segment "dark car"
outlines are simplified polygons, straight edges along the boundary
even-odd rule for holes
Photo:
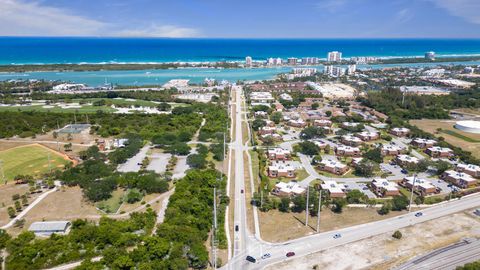
[[[235,225],[235,231],[239,232],[237,231],[239,231],[239,226],[237,225]]]
[[[415,214],[415,217],[420,217],[424,214],[421,212],[419,212]]]
[[[404,169],[403,170],[402,168],[401,173],[406,174],[408,174],[408,171]]]
[[[242,188],[241,191],[242,195],[244,192],[244,190]]]
[[[251,256],[248,256],[247,255],[246,260],[253,263],[256,263],[256,259],[255,258]]]
[[[293,252],[288,252],[287,254],[286,252],[286,257],[290,257],[295,256],[295,253]]]
[[[341,234],[338,233],[334,235],[333,238],[336,239],[341,238]]]

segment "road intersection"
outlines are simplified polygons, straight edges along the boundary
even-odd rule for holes
[[[255,232],[249,232],[247,218],[247,204],[245,190],[244,160],[243,153],[249,149],[243,144],[242,131],[242,116],[246,107],[241,106],[243,95],[241,86],[234,86],[231,91],[235,96],[235,111],[231,116],[235,121],[235,136],[230,146],[230,150],[234,151],[235,159],[233,180],[235,184],[234,195],[234,209],[233,240],[233,257],[220,269],[262,269],[270,265],[292,259],[286,257],[286,253],[292,251],[296,254],[293,258],[307,255],[316,252],[350,243],[381,234],[386,233],[427,221],[470,209],[480,205],[480,194],[469,195],[459,199],[441,203],[421,211],[424,214],[418,217],[414,213],[410,213],[388,219],[354,226],[334,231],[320,233],[281,243],[271,243],[261,240],[257,225]],[[246,261],[247,255],[257,258],[257,262],[253,263]],[[265,252],[271,255],[269,259],[260,259]],[[341,234],[340,238],[333,238],[336,233]],[[255,212],[253,216],[257,219]]]

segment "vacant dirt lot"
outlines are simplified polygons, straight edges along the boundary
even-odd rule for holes
[[[433,134],[438,137],[444,137],[446,141],[467,151],[470,151],[475,157],[480,157],[480,143],[474,143],[466,141],[462,139],[443,132],[436,134],[437,128],[441,128],[443,130],[450,130],[455,132],[459,134],[470,138],[476,140],[480,140],[480,134],[467,133],[454,128],[455,120],[435,120],[423,119],[421,120],[414,120],[410,121],[411,124],[416,126],[425,131]]]
[[[395,239],[391,236],[392,233],[384,234],[343,246],[334,248],[282,263],[271,266],[267,268],[272,270],[303,269],[311,269],[315,266],[319,269],[327,270],[346,269],[352,270],[359,269],[390,269],[403,263],[414,257],[428,252],[435,249],[455,243],[466,237],[480,237],[480,218],[474,216],[469,213],[459,213],[454,215],[438,219],[402,229],[403,238],[399,240]]]
[[[26,193],[29,193],[29,186],[25,184],[23,185],[16,185],[11,183],[4,185],[0,185],[0,225],[7,224],[10,219],[7,210],[9,206],[14,206],[14,202],[11,197],[15,194],[19,194],[20,196]],[[28,194],[28,201],[31,202],[40,195],[38,194]]]
[[[276,210],[272,210],[266,213],[259,211],[260,227],[262,239],[271,242],[281,242],[297,238],[308,235],[314,234],[316,231],[317,217],[309,217],[309,226],[304,226],[305,218],[305,212],[301,213],[283,213]],[[388,215],[382,216],[377,213],[377,209],[371,208],[349,208],[345,207],[342,214],[334,214],[331,210],[324,208],[321,213],[320,220],[320,231],[322,232],[334,230],[359,224],[371,222],[403,214],[403,212],[397,212],[391,211]]]
[[[72,220],[81,218],[85,218],[90,215],[96,215],[100,214],[91,203],[86,202],[83,197],[81,189],[78,187],[63,187],[59,190],[49,195],[37,205],[24,217],[26,222],[24,228],[28,228],[30,224],[36,221],[63,220]],[[11,232],[15,234],[21,231],[20,229],[12,227]]]

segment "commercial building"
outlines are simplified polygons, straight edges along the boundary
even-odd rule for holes
[[[357,147],[353,147],[344,145],[340,145],[335,147],[335,154],[338,156],[352,156],[356,157],[361,156],[361,152],[359,148]]]
[[[297,65],[298,61],[298,59],[293,57],[290,58],[289,57],[287,61],[288,65]]]
[[[324,159],[320,162],[319,167],[319,169],[330,173],[340,175],[345,174],[348,170],[348,166],[336,160],[330,159]]]
[[[378,132],[367,131],[363,131],[363,132],[358,133],[355,135],[361,139],[361,140],[366,141],[370,141],[374,140],[379,139],[380,136]]]
[[[391,129],[390,133],[396,136],[401,137],[405,137],[409,135],[410,133],[410,129],[402,127],[400,128],[396,127],[398,128],[395,128]]]
[[[31,224],[28,230],[40,236],[48,236],[54,233],[57,234],[64,234],[68,233],[68,230],[71,224],[69,221],[45,221],[43,222],[35,222]]]
[[[406,177],[402,180],[401,184],[405,187],[411,191],[412,191],[412,187],[414,187],[414,192],[421,195],[421,196],[425,196],[430,195],[436,193],[436,187],[432,185],[430,181],[420,178],[412,176],[408,177]]]
[[[281,177],[286,177],[291,178],[295,177],[295,171],[294,167],[291,164],[287,163],[275,162],[268,166],[268,173],[269,177],[274,177],[272,178]]]
[[[323,182],[325,183],[321,184],[321,188],[328,191],[330,198],[344,198],[346,197],[346,193],[345,192],[346,188],[345,185],[341,184],[339,184],[335,181],[325,181]]]
[[[425,153],[427,153],[430,157],[435,158],[447,158],[453,156],[454,154],[453,150],[449,148],[444,148],[436,146],[426,148]]]
[[[267,104],[271,103],[275,100],[270,92],[254,92],[250,93],[250,99],[252,103],[252,105],[255,104]]]
[[[399,155],[398,155],[395,160],[398,165],[405,166],[418,164],[420,160],[418,158],[403,154]]]
[[[431,51],[427,52],[425,54],[425,59],[432,60],[432,61],[435,60],[435,56],[436,56],[435,52]]]
[[[462,131],[470,133],[480,134],[480,121],[468,120],[464,120],[466,121],[460,121],[456,122],[455,127],[456,128]]]
[[[251,67],[253,65],[253,61],[252,57],[248,56],[245,58],[245,64],[247,67]]]
[[[275,148],[273,149],[268,149],[268,158],[271,160],[286,160],[290,159],[291,155],[290,151],[282,148]]]
[[[328,52],[327,57],[327,61],[330,62],[338,62],[342,60],[342,53],[338,51],[330,51],[332,52]]]
[[[430,86],[400,86],[400,91],[406,94],[423,95],[448,95],[452,92],[451,91],[446,89]]]
[[[447,181],[461,188],[467,188],[476,185],[477,181],[477,180],[470,175],[465,173],[459,172],[452,170],[447,170],[442,174],[442,178],[446,181]]]
[[[416,138],[411,141],[411,144],[416,147],[423,149],[428,148],[433,146],[437,143],[435,140],[429,139],[420,138]]]
[[[480,178],[480,166],[472,164],[458,164],[455,169],[456,169],[456,171],[465,173],[471,175],[471,176],[476,178]]]
[[[371,186],[373,190],[377,195],[382,197],[391,196],[396,196],[400,195],[400,192],[396,183],[394,182],[389,181],[386,179],[376,178],[372,180],[371,185]]]

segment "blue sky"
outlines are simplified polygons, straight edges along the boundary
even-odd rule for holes
[[[80,0],[0,0],[0,36],[95,36],[150,37],[199,37],[252,38],[375,38],[387,37],[430,38],[435,37],[458,38],[480,38],[480,0],[235,0]]]

